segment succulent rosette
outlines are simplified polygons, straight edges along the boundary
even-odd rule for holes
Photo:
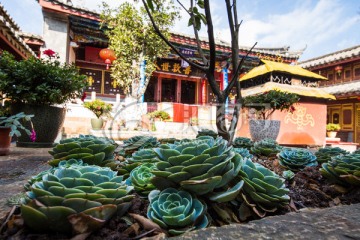
[[[275,140],[268,138],[267,138],[260,141],[255,142],[253,146],[252,148],[251,146],[251,152],[259,156],[268,156],[266,157],[276,156],[276,154],[280,152],[282,148]]]
[[[162,228],[167,230],[172,235],[178,235],[188,231],[204,228],[208,226],[208,220],[205,214],[207,209],[205,204],[204,204],[196,198],[192,197],[187,191],[179,191],[173,188],[168,188],[162,191],[154,190],[149,194],[149,201],[150,201],[147,213],[148,218],[159,225]]]
[[[141,195],[148,195],[150,191],[154,190],[156,188],[155,187],[150,181],[155,175],[150,172],[156,169],[156,168],[155,164],[151,163],[145,163],[141,165],[132,170],[130,174],[130,182],[134,187],[135,191],[139,193]]]
[[[316,158],[317,156],[317,161],[320,163],[324,163],[330,161],[332,157],[334,157],[340,155],[344,155],[349,154],[349,152],[345,150],[338,147],[323,147],[325,148],[320,148],[315,154]]]
[[[236,192],[240,191],[241,183],[237,183],[229,188],[228,184],[238,173],[240,169],[242,161],[242,157],[234,152],[231,147],[227,147],[227,142],[221,138],[214,139],[209,136],[185,142],[180,142],[173,144],[162,145],[154,150],[160,160],[156,165],[157,170],[151,172],[156,176],[151,181],[158,189],[162,190],[170,187],[181,188],[195,195],[203,195],[208,194],[213,195],[210,199],[214,201],[228,201],[232,197],[236,197]]]
[[[254,142],[249,138],[243,137],[238,137],[234,139],[233,143],[233,147],[236,148],[245,148],[249,150],[250,150],[252,146],[253,147]]]
[[[214,131],[210,129],[200,129],[197,134],[196,138],[204,136],[209,136],[214,138],[215,140],[218,136],[218,134]]]
[[[244,148],[234,148],[234,152],[235,152],[241,155],[242,157],[242,158],[246,159],[244,158],[248,158],[252,159],[253,157],[252,153],[251,155],[248,149]]]
[[[318,165],[316,156],[308,150],[307,149],[293,148],[284,148],[278,155],[279,163],[284,167],[293,171],[299,171],[305,168],[306,167],[313,167]]]
[[[345,186],[360,186],[360,154],[349,154],[345,155],[340,155],[334,158],[327,163],[323,163],[320,171],[322,175],[331,181],[338,184]]]
[[[238,177],[244,181],[244,185],[241,191],[237,198],[241,204],[239,211],[240,220],[245,220],[249,216],[255,214],[260,217],[264,217],[269,212],[275,212],[279,208],[289,204],[290,198],[287,194],[289,193],[289,189],[285,188],[284,179],[283,179],[272,171],[257,163],[253,163],[250,159],[246,159],[244,165],[242,166]]]
[[[87,166],[74,164],[69,166],[65,164],[53,169],[46,174],[42,175],[41,180],[35,180],[29,188],[27,194],[30,199],[27,203],[21,206],[21,214],[26,225],[38,232],[50,232],[73,233],[78,234],[92,232],[102,227],[110,218],[116,214],[120,216],[126,213],[134,196],[129,194],[133,187],[126,185],[121,176],[117,176],[117,172],[113,171],[109,168],[92,165]]]

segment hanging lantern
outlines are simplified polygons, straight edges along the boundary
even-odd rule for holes
[[[339,65],[340,66],[336,66],[335,68],[335,72],[340,76],[342,72],[343,68],[343,67]]]
[[[100,58],[104,60],[106,65],[106,69],[108,70],[109,68],[109,64],[110,66],[112,62],[116,59],[115,54],[116,53],[112,50],[108,48],[104,49],[102,49],[99,53]]]

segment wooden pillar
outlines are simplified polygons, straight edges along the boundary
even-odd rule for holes
[[[179,103],[181,102],[181,79],[178,78],[177,80],[176,78],[177,82],[176,95],[176,99],[175,101]]]
[[[162,77],[158,77],[157,80],[157,88],[156,90],[157,92],[155,101],[157,102],[161,102],[162,88]]]

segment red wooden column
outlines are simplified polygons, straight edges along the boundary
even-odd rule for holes
[[[207,96],[206,87],[206,81],[205,79],[201,79],[201,104],[205,104],[206,102],[206,94]]]
[[[176,96],[175,102],[180,103],[181,103],[181,79],[177,78],[176,80],[177,80]]]
[[[162,88],[162,77],[159,76],[157,79],[157,90],[156,90],[157,92],[155,101],[157,102],[161,102]]]

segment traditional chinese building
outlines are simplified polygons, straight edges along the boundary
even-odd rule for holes
[[[26,59],[31,56],[36,56],[36,49],[35,45],[29,46],[29,42],[28,42],[23,38],[23,34],[20,29],[20,28],[14,21],[1,4],[0,5],[0,52],[7,51],[14,55],[17,60]]]
[[[108,46],[108,39],[104,33],[104,29],[100,29],[100,18],[99,14],[80,7],[73,6],[70,1],[48,0],[37,0],[41,6],[44,17],[44,38],[46,42],[46,48],[50,48],[59,53],[62,60],[68,62],[74,62],[80,68],[80,72],[87,75],[90,85],[88,92],[95,92],[97,96],[103,97],[109,100],[114,99],[117,94],[124,96],[122,91],[110,76],[110,71],[106,70],[106,65],[103,60],[99,57],[99,52]],[[157,68],[150,80],[144,98],[146,102],[167,102],[193,104],[199,104],[215,102],[214,98],[207,83],[203,73],[190,67],[175,54],[170,53],[167,58],[158,59],[157,64]],[[265,59],[288,63],[296,62],[303,51],[295,52],[290,52],[288,47],[283,48],[255,48],[245,61],[244,72],[258,64],[260,59]],[[194,59],[199,58],[196,48],[196,43],[195,38],[181,34],[173,33],[171,37],[171,42],[181,51],[186,55]],[[231,48],[230,44],[222,41],[217,41],[216,49],[219,59],[229,55]],[[219,60],[216,76],[221,88],[225,81],[221,66],[221,62]],[[201,44],[206,54],[209,48],[207,40],[203,38]],[[249,48],[245,47],[241,47],[239,53],[240,57],[245,56]],[[231,69],[227,74],[227,78],[231,79]]]
[[[360,143],[360,46],[356,46],[345,49],[322,56],[307,60],[300,63],[301,66],[313,72],[321,75],[327,77],[330,81],[321,82],[320,86],[327,92],[336,96],[336,100],[327,102],[327,122],[340,124],[341,130],[338,135],[342,142],[351,142]]]

